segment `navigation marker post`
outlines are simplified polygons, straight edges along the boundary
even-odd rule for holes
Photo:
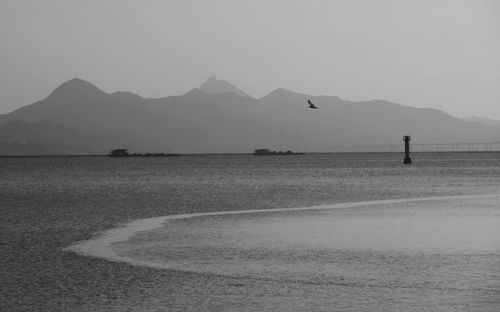
[[[411,158],[410,157],[410,145],[409,141],[411,140],[411,136],[408,135],[402,136],[405,143],[405,157],[403,163],[406,164],[411,164],[412,162]]]

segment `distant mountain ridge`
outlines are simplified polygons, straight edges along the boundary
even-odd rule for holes
[[[40,146],[47,153],[83,154],[88,153],[104,154],[115,148],[127,148],[133,152],[215,153],[232,152],[250,152],[259,148],[313,152],[318,151],[329,151],[332,146],[355,145],[399,144],[403,134],[413,135],[413,142],[428,143],[481,142],[500,141],[500,129],[481,123],[461,120],[436,109],[413,108],[382,100],[351,102],[335,96],[311,96],[280,88],[259,99],[254,99],[230,83],[212,77],[199,88],[195,88],[183,95],[156,99],[144,98],[129,92],[106,93],[88,81],[76,78],[63,83],[44,99],[16,110],[8,114],[0,115],[0,143],[0,155],[9,153],[8,147],[19,147],[18,143]],[[318,110],[310,110],[305,102],[309,99],[319,106]]]
[[[125,136],[111,133],[100,133],[98,134],[78,131],[64,126],[45,122],[33,122],[11,121],[0,128],[0,142],[9,143],[22,143],[20,144],[35,143],[49,150],[57,151],[61,154],[73,154],[100,153],[110,147],[123,145],[128,143],[129,139]]]
[[[214,93],[218,94],[223,93],[229,93],[229,92],[245,97],[253,98],[252,97],[234,85],[226,81],[221,79],[217,79],[217,77],[215,76],[210,76],[207,81],[203,83],[200,87],[200,89],[205,91],[209,93]]]
[[[484,117],[479,117],[473,116],[466,118],[461,118],[466,121],[478,122],[495,127],[500,128],[500,120],[496,120]]]

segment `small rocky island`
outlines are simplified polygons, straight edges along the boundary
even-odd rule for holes
[[[285,152],[281,151],[271,151],[268,149],[256,149],[253,154],[254,155],[258,156],[277,155],[301,155],[305,154],[301,152],[294,152],[289,150]]]
[[[165,153],[129,153],[127,149],[114,149],[107,155],[110,157],[173,157],[180,156],[179,154]]]

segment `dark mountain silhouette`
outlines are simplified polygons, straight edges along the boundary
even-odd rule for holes
[[[316,129],[321,129],[321,136],[327,135],[331,137],[330,141],[339,144],[399,144],[401,134],[410,133],[419,143],[439,142],[443,143],[460,142],[473,142],[494,141],[499,138],[499,131],[493,127],[464,121],[436,109],[426,108],[413,108],[382,100],[377,100],[354,102],[343,100],[335,96],[319,96],[315,97],[297,93],[282,89],[277,89],[259,100],[273,107],[275,112],[281,111],[286,112],[289,107],[303,107],[308,98],[322,109],[307,115],[301,114],[300,118]],[[289,113],[285,118],[299,122],[296,118]]]
[[[415,143],[487,142],[500,140],[500,129],[476,122],[463,121],[438,110],[408,107],[382,100],[355,102],[347,101],[335,96],[314,96],[297,93],[283,89],[277,89],[258,100],[232,92],[212,93],[202,89],[195,88],[183,95],[154,99],[143,98],[130,92],[106,93],[87,81],[79,79],[72,79],[55,89],[47,98],[4,115],[0,115],[0,142],[28,142],[45,146],[49,149],[74,153],[107,153],[110,149],[123,147],[135,152],[207,153],[214,152],[250,152],[257,148],[302,151],[330,151],[332,146],[349,145],[401,144],[401,135],[411,134]],[[319,106],[320,110],[310,110],[306,104],[308,99]]]
[[[101,153],[111,147],[123,146],[131,141],[129,137],[122,135],[110,133],[99,133],[101,134],[82,132],[66,127],[45,122],[34,122],[12,121],[0,127],[0,142],[16,143],[20,143],[24,146],[33,145],[38,145],[42,146],[53,154],[90,154]],[[12,152],[7,154],[13,154]]]
[[[251,98],[251,96],[246,93],[232,84],[226,81],[221,79],[217,79],[216,76],[212,76],[205,82],[200,86],[200,89],[210,93],[214,93],[218,94],[223,93],[228,93],[230,92],[244,97],[248,97]]]
[[[51,149],[47,147],[37,143],[22,142],[4,142],[0,141],[0,156],[26,156],[49,155],[66,155],[58,150]]]

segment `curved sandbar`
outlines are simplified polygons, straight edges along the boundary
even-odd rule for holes
[[[68,247],[63,250],[75,252],[79,254],[93,257],[104,258],[111,261],[124,262],[134,265],[137,265],[168,269],[173,267],[165,263],[157,263],[139,260],[117,254],[112,247],[113,243],[126,241],[139,232],[148,231],[162,227],[167,220],[194,218],[209,216],[249,214],[255,213],[297,211],[318,210],[341,209],[388,204],[394,204],[416,202],[483,198],[500,197],[500,194],[493,194],[489,195],[463,195],[455,196],[427,197],[404,199],[398,199],[378,200],[342,203],[306,207],[292,208],[263,209],[198,213],[187,214],[171,215],[140,219],[124,224],[106,231],[100,235],[89,240],[78,242]]]

